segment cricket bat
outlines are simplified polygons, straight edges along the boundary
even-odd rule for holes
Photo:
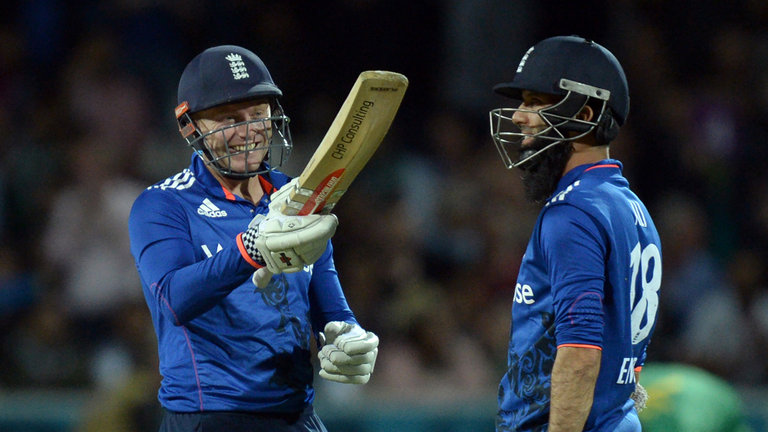
[[[360,74],[320,144],[301,174],[295,187],[289,191],[285,200],[278,204],[278,210],[287,215],[305,215],[317,213],[327,214],[331,211],[378,148],[389,129],[399,108],[408,84],[408,79],[402,74],[386,71],[365,71]]]

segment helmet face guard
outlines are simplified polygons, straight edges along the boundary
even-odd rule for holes
[[[190,147],[209,165],[225,178],[244,179],[269,172],[281,166],[290,156],[292,149],[292,142],[289,125],[290,119],[284,115],[276,100],[271,105],[277,107],[274,114],[269,117],[229,124],[203,133],[189,114],[184,103],[177,108],[177,118],[182,136]],[[243,144],[232,146],[231,139],[236,133],[245,136]],[[249,168],[256,161],[260,162],[256,168]],[[258,136],[264,139],[257,140]]]
[[[565,79],[561,79],[558,86],[567,93],[558,103],[540,110],[531,110],[520,108],[497,108],[489,112],[491,136],[506,168],[528,168],[535,158],[558,144],[578,140],[596,129],[607,112],[607,103],[611,93],[607,90]],[[534,134],[523,133],[520,128],[512,119],[515,112],[538,114],[542,119],[546,127]],[[592,98],[603,101],[599,111],[592,122],[575,118]],[[533,144],[522,147],[525,138],[534,138]]]

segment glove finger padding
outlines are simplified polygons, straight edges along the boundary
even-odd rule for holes
[[[334,344],[337,336],[343,333],[348,332],[354,328],[356,324],[351,324],[346,322],[340,321],[330,321],[324,326],[324,331],[320,333],[321,338],[321,342],[323,345],[328,344]]]
[[[335,365],[352,365],[371,364],[375,361],[377,350],[377,348],[371,351],[362,354],[350,355],[346,353],[334,345],[325,345],[320,351],[318,355],[321,360],[326,359]]]
[[[287,207],[290,200],[290,191],[298,191],[298,182],[299,178],[296,177],[281,187],[274,193],[270,196],[270,200],[269,209],[275,212],[280,213],[283,208]]]
[[[321,369],[319,375],[324,379],[345,384],[366,384],[370,379],[370,374],[364,375],[348,375],[329,373]]]
[[[374,368],[378,352],[379,339],[374,333],[363,330],[359,325],[338,321],[333,321],[326,324],[324,331],[320,333],[320,340],[324,345],[318,353],[321,367],[320,376],[326,379],[342,383],[359,384],[367,383]]]
[[[371,359],[370,363],[365,364],[347,365],[333,363],[330,358],[325,356],[322,351],[318,353],[321,363],[321,369],[318,373],[322,378],[336,382],[347,384],[366,384],[369,380],[374,368],[376,358],[379,349],[376,349],[364,357]]]
[[[349,375],[363,375],[372,373],[378,350],[362,355],[351,357],[340,351],[328,350],[331,352],[326,352],[325,347],[318,356],[321,363],[321,367],[325,372]]]
[[[338,224],[336,216],[332,214],[325,215],[311,214],[313,215],[295,216],[289,216],[283,215],[269,216],[260,222],[258,227],[259,231],[266,239],[266,246],[274,250],[293,248],[306,244],[310,244],[320,238],[327,240],[332,237]]]
[[[327,373],[340,375],[355,376],[370,375],[371,371],[371,367],[369,364],[357,365],[335,365],[327,359],[322,365],[321,369]]]
[[[378,337],[373,332],[366,332],[361,335],[349,335],[349,333],[343,334],[337,337],[335,343],[344,353],[351,355],[367,353],[372,351],[378,347],[379,341]]]
[[[367,332],[358,325],[340,321],[331,321],[326,324],[324,331],[321,335],[326,343],[335,345],[346,353],[351,355],[369,352],[378,347],[379,341],[378,337],[372,332]]]

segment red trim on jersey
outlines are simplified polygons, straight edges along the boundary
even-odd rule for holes
[[[558,349],[562,347],[570,347],[583,348],[596,349],[602,351],[602,349],[600,346],[585,344],[564,344],[556,346]]]
[[[226,188],[227,187],[222,186],[222,190],[224,191],[225,197],[227,200],[234,201],[236,200],[236,198],[234,194]]]
[[[239,233],[236,238],[236,243],[239,251],[244,259],[252,266],[257,269],[264,267],[264,266],[258,263],[250,257],[243,243],[242,238],[243,233]]]
[[[278,190],[263,176],[257,176],[261,187],[265,194],[270,195]],[[225,195],[225,198],[230,201],[235,201],[236,199],[235,195],[232,192],[222,185],[222,189]]]
[[[600,168],[619,168],[619,165],[615,164],[603,164],[601,165],[596,165],[586,169],[585,172],[593,169]]]
[[[638,366],[634,368],[634,371],[639,373],[640,372],[642,371],[643,366]]]
[[[260,175],[258,178],[260,183],[261,187],[265,194],[270,195],[276,191],[278,190],[265,178],[266,177]]]

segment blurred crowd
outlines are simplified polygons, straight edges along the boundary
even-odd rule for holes
[[[537,40],[558,34],[577,34],[596,40],[614,52],[626,70],[632,99],[629,119],[610,151],[623,162],[633,188],[649,207],[662,236],[664,264],[659,321],[649,357],[656,361],[676,361],[700,366],[736,384],[768,385],[768,180],[768,3],[761,0],[716,1],[590,0],[575,5],[565,1],[346,0],[318,3],[306,1],[202,2],[121,0],[95,1],[31,0],[0,5],[0,314],[0,388],[83,388],[133,400],[133,422],[151,422],[157,403],[156,343],[128,244],[127,219],[133,200],[143,188],[187,167],[191,153],[179,137],[173,116],[177,81],[186,62],[208,46],[231,43],[247,47],[262,57],[285,96],[282,103],[290,117],[295,149],[285,172],[296,176],[318,144],[360,70],[387,69],[407,74],[411,85],[389,136],[336,210],[341,223],[335,238],[337,266],[350,303],[362,324],[379,334],[382,342],[376,373],[369,386],[341,391],[409,399],[464,397],[493,394],[505,367],[513,289],[518,266],[539,208],[524,201],[518,173],[504,169],[488,135],[488,110],[509,103],[491,93],[493,84],[511,79],[520,56]]]

